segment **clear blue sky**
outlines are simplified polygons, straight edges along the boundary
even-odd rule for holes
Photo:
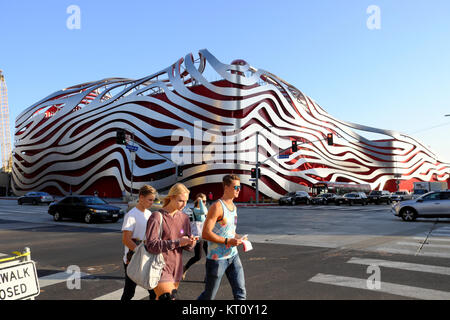
[[[396,130],[414,135],[450,162],[450,117],[444,118],[450,112],[450,0],[419,1],[415,0],[358,0],[284,1],[250,0],[132,1],[80,0],[12,1],[0,0],[0,69],[4,70],[8,87],[12,126],[21,111],[54,91],[80,83],[110,77],[140,78],[165,68],[187,53],[207,48],[221,61],[228,63],[237,58],[244,59],[257,68],[265,69],[283,78],[314,99],[326,110],[337,118],[374,127]],[[81,30],[69,30],[65,24],[70,15],[65,11],[73,3],[81,8]],[[368,30],[366,23],[370,16],[366,11],[371,4],[380,7],[381,30]]]

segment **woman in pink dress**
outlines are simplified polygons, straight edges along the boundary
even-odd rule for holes
[[[146,239],[146,247],[148,252],[155,254],[163,253],[165,264],[158,286],[154,289],[158,300],[175,300],[177,292],[183,273],[182,253],[184,249],[191,251],[195,246],[197,238],[192,235],[190,225],[189,217],[180,211],[185,207],[189,197],[189,191],[182,183],[176,183],[169,191],[168,196],[164,199],[163,208],[153,213],[147,222]],[[159,227],[161,219],[163,219],[161,240],[159,238]]]

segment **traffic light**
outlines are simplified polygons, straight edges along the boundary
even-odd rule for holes
[[[181,166],[176,167],[178,168],[178,172],[177,173],[178,177],[182,177],[183,175],[183,167]]]
[[[122,145],[126,145],[125,129],[117,129],[116,134],[116,143]]]
[[[328,145],[333,145],[333,135],[332,133],[328,133],[327,135],[327,139]]]
[[[292,152],[297,152],[298,150],[297,141],[293,140],[295,141],[292,141]]]
[[[256,178],[256,168],[252,168],[251,171],[251,178]]]

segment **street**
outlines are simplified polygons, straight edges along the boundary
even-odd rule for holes
[[[238,234],[248,234],[254,249],[246,253],[239,249],[245,272],[248,300],[346,299],[450,299],[450,219],[422,219],[408,223],[392,215],[389,205],[347,206],[312,206],[301,205],[297,206],[238,207]],[[55,222],[47,212],[48,206],[17,205],[14,200],[0,200],[0,253],[7,254],[27,247],[31,248],[31,257],[36,263],[41,291],[35,300],[117,300],[121,297],[124,281],[122,258],[123,252],[120,229],[123,219],[116,223],[105,222],[90,224],[65,219],[61,222]],[[182,300],[196,299],[203,289],[205,258],[189,270],[186,280],[180,283],[179,296]],[[225,278],[216,299],[232,300],[231,288]],[[135,299],[146,299],[147,291],[137,288]],[[184,252],[184,264],[192,256],[192,252]],[[125,209],[126,205],[112,203]],[[81,280],[77,282],[78,271]]]

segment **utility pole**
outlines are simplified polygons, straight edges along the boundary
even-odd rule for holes
[[[260,164],[258,159],[259,149],[259,140],[258,142],[259,135],[259,131],[257,131],[256,134],[256,174],[255,178],[256,198],[256,204],[259,204],[259,168]]]

